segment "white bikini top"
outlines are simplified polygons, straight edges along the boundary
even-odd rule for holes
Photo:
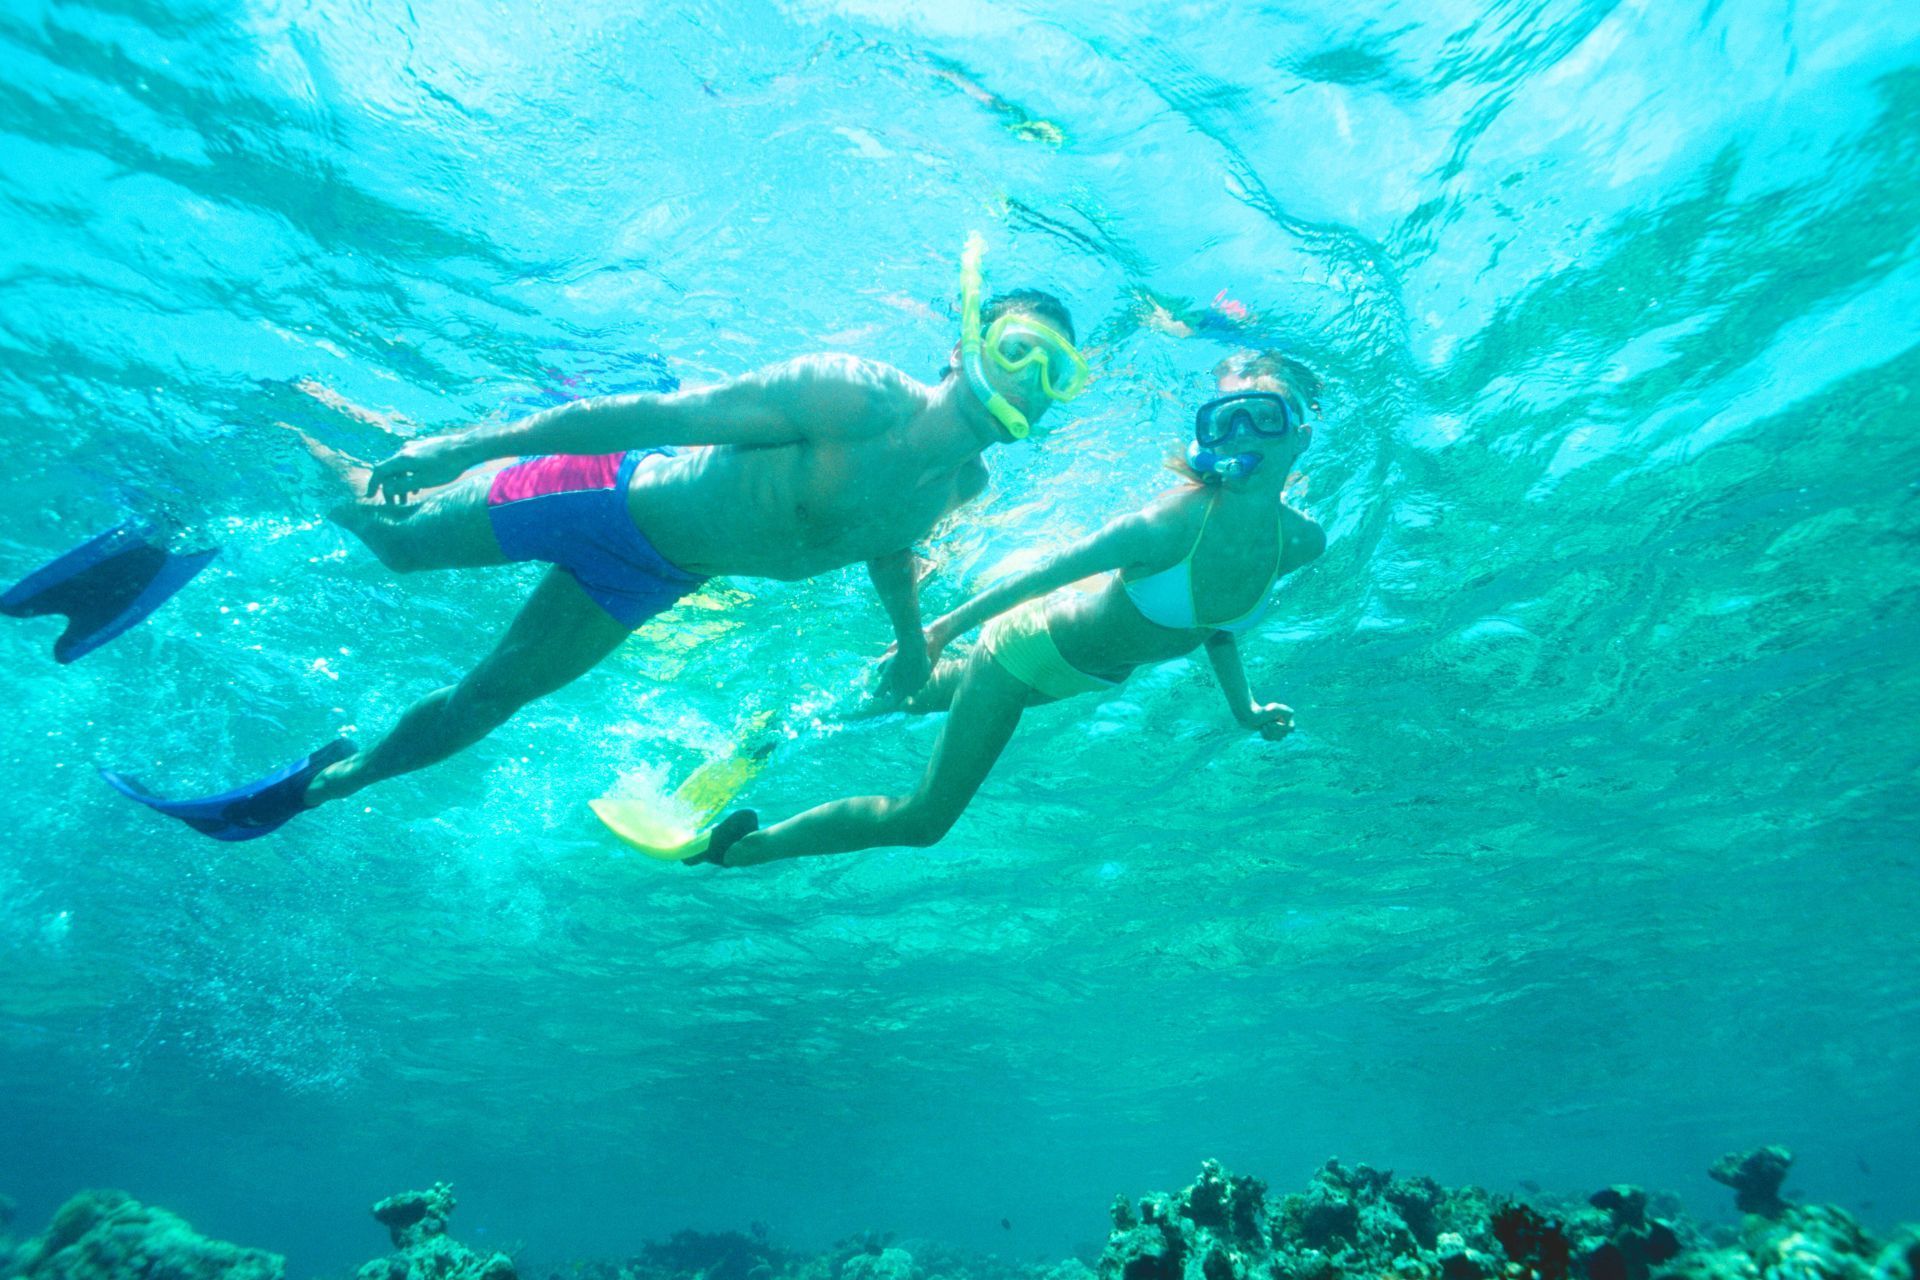
[[[1271,592],[1280,575],[1285,553],[1285,521],[1279,524],[1275,565],[1253,606],[1239,617],[1220,621],[1200,621],[1193,594],[1192,561],[1217,502],[1217,498],[1210,502],[1199,532],[1185,557],[1169,568],[1134,581],[1122,580],[1123,589],[1142,615],[1151,622],[1172,629],[1213,629],[1239,635],[1258,625],[1272,606]]]

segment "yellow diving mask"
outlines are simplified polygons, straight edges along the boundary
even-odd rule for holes
[[[1009,313],[1001,316],[993,323],[985,337],[985,350],[999,368],[1011,374],[1019,374],[1037,364],[1040,370],[1042,388],[1049,399],[1058,402],[1071,400],[1085,390],[1089,377],[1089,370],[1083,357],[1066,337],[1029,314]]]
[[[1040,387],[1050,401],[1067,401],[1079,395],[1087,385],[1090,370],[1071,340],[1029,314],[1012,312],[999,316],[982,339],[980,309],[983,284],[980,262],[986,246],[978,232],[969,235],[963,254],[961,274],[961,337],[962,371],[975,395],[1015,441],[1039,433],[1026,416],[987,381],[982,353],[990,354],[995,365],[1006,373],[1020,375],[1038,365]]]

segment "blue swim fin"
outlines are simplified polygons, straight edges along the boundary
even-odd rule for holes
[[[353,741],[343,738],[330,743],[309,756],[252,783],[224,793],[191,799],[168,800],[154,795],[123,775],[103,768],[99,772],[108,783],[123,794],[159,812],[178,819],[199,832],[222,841],[243,841],[263,836],[275,830],[305,810],[304,797],[307,786],[318,772],[356,753]]]
[[[176,555],[151,540],[151,530],[139,521],[129,521],[64,554],[30,575],[0,597],[0,613],[15,617],[65,614],[69,624],[54,646],[55,659],[68,664],[126,631],[155,610],[196,575],[218,552],[218,547]]]

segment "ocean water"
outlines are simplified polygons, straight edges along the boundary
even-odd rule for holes
[[[1796,1188],[1882,1223],[1920,1215],[1920,979],[1914,966],[1920,619],[1920,6],[1830,1],[1034,4],[858,0],[660,6],[417,0],[9,0],[0,11],[0,578],[10,580],[134,510],[168,515],[223,555],[148,623],[70,668],[53,665],[48,621],[1,626],[0,1183],[32,1230],[80,1186],[117,1185],[316,1275],[380,1253],[372,1199],[443,1177],[461,1190],[460,1235],[549,1257],[630,1253],[643,1235],[759,1222],[803,1245],[873,1228],[1037,1258],[1100,1240],[1112,1195],[1181,1185],[1207,1155],[1289,1187],[1330,1154],[1492,1187],[1644,1182],[1719,1211],[1705,1166],[1760,1140],[1796,1148]],[[928,544],[933,608],[1150,496],[1217,359],[1240,347],[1284,346],[1329,380],[1303,501],[1332,537],[1246,650],[1256,690],[1296,707],[1300,731],[1274,746],[1233,729],[1200,662],[1145,672],[1117,694],[1036,711],[947,842],[721,876],[624,858],[587,812],[591,796],[679,779],[771,712],[788,736],[746,797],[766,815],[914,778],[937,722],[840,724],[888,630],[857,569],[802,584],[722,583],[466,755],[242,846],[218,846],[115,797],[94,774],[107,764],[187,795],[257,775],[345,729],[365,738],[475,662],[527,592],[530,568],[396,578],[323,518],[330,490],[285,426],[353,451],[585,395],[724,377],[811,350],[850,350],[932,377],[953,341],[956,256],[970,229],[987,235],[989,283],[1048,286],[1072,306],[1098,379],[1045,446],[995,450],[991,493]]]

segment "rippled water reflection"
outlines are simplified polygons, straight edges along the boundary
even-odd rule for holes
[[[403,1181],[452,1175],[481,1221],[561,1250],[619,1250],[636,1230],[762,1220],[803,1239],[875,1226],[1054,1254],[1093,1236],[1112,1191],[1173,1184],[1209,1153],[1287,1183],[1332,1152],[1455,1179],[1663,1183],[1717,1204],[1698,1172],[1736,1144],[1788,1140],[1812,1193],[1914,1216],[1914,865],[1916,277],[1920,198],[1920,20],[1904,5],[1551,3],[1299,7],[787,5],[151,4],[119,0],[0,11],[0,402],[15,500],[0,519],[0,566],[20,572],[135,506],[167,510],[228,544],[212,571],[148,625],[69,671],[51,666],[45,626],[0,630],[11,788],[0,804],[2,1171],[30,1211],[83,1182],[116,1182],[318,1266],[364,1255],[330,1228]],[[1284,344],[1331,380],[1306,501],[1335,539],[1248,651],[1257,686],[1297,706],[1302,730],[1281,748],[1246,740],[1219,717],[1203,670],[1175,663],[1106,700],[1037,713],[948,843],[729,878],[670,873],[611,857],[584,804],[620,777],[685,771],[759,710],[803,711],[753,800],[768,813],[911,777],[935,725],[819,726],[886,635],[857,573],[798,586],[727,583],[465,758],[241,850],[215,848],[113,799],[91,772],[108,762],[191,788],[254,773],[348,724],[367,734],[476,658],[529,583],[518,571],[398,581],[318,519],[327,493],[282,424],[367,452],[386,437],[676,377],[694,382],[826,346],[935,371],[951,341],[954,258],[972,227],[990,235],[994,279],[1048,281],[1074,306],[1100,380],[1044,451],[1001,451],[991,497],[933,544],[937,604],[1149,494],[1214,361],[1237,346]]]

